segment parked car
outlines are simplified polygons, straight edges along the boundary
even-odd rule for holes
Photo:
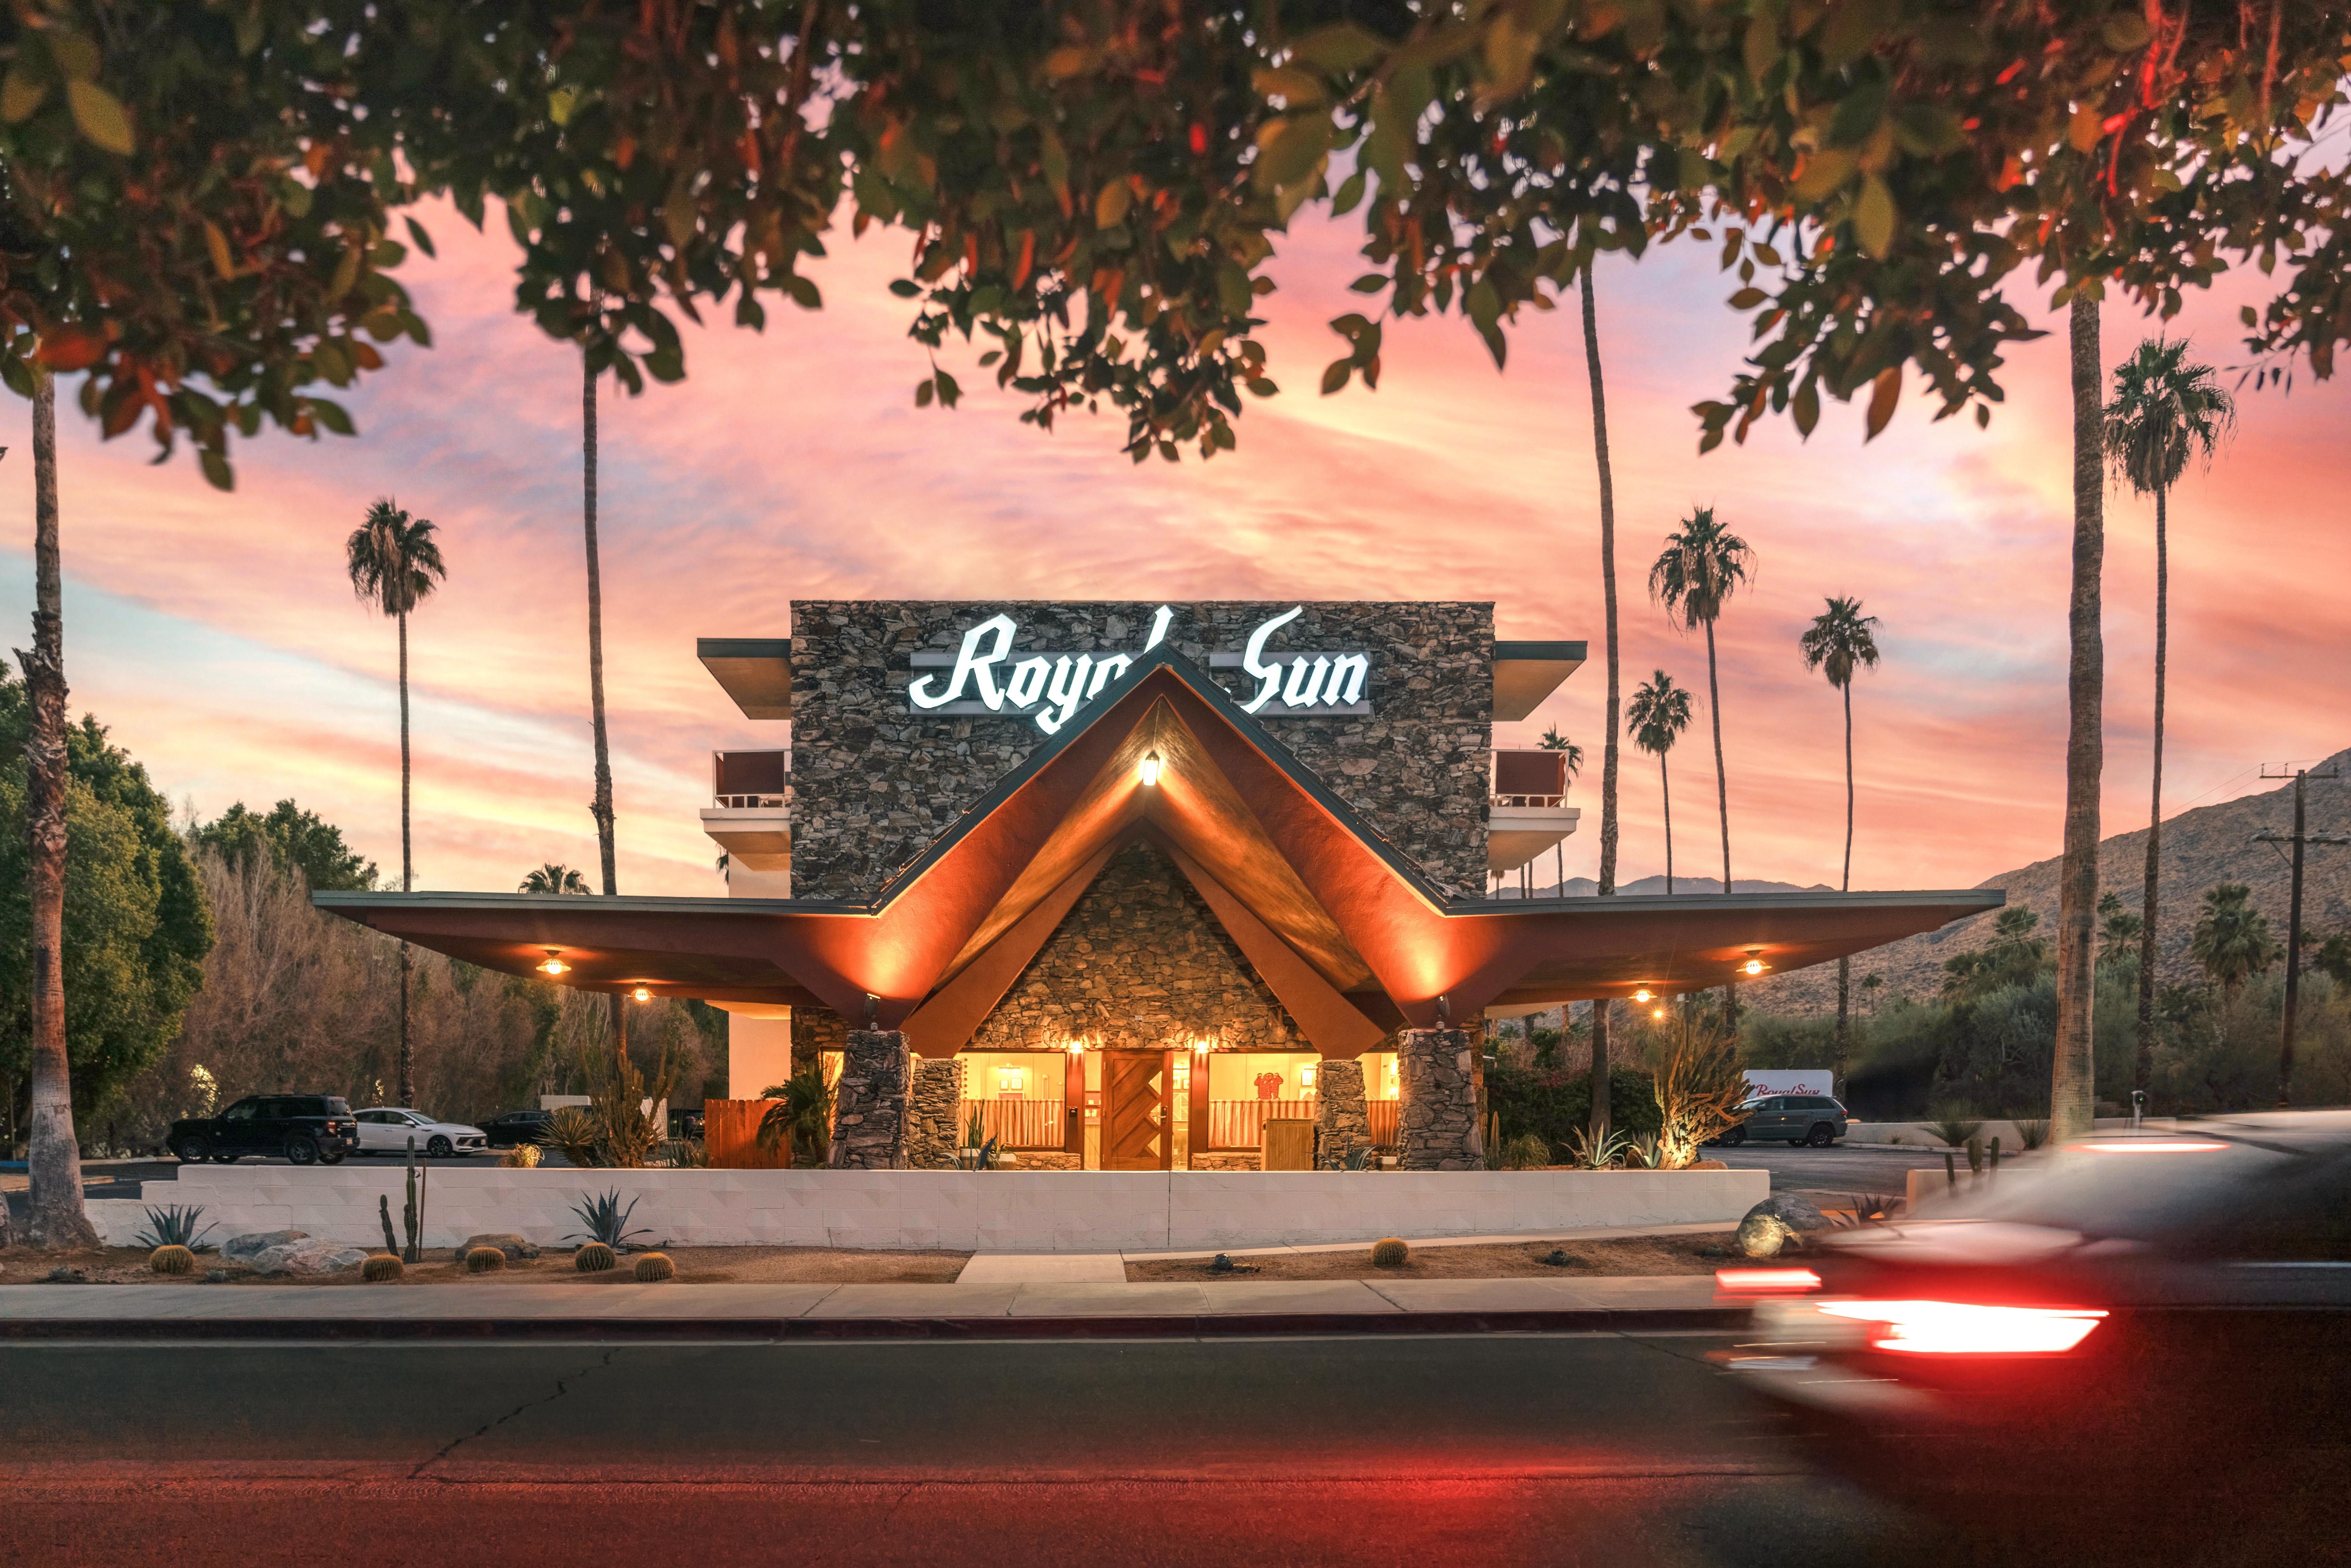
[[[1711,1140],[1726,1146],[1736,1146],[1749,1140],[1784,1140],[1792,1145],[1827,1147],[1844,1135],[1850,1120],[1844,1107],[1834,1098],[1823,1095],[1774,1095],[1753,1101],[1742,1108],[1748,1119]]]
[[[357,1113],[359,1154],[406,1154],[412,1140],[417,1151],[437,1158],[485,1150],[487,1134],[476,1126],[438,1121],[414,1109],[378,1107],[362,1110]]]
[[[1722,1358],[1739,1378],[1792,1415],[1857,1482],[1972,1519],[2074,1519],[2102,1530],[2083,1511],[2110,1506],[2155,1528],[2183,1523],[2207,1540],[2216,1523],[2297,1531],[2304,1542],[2336,1538],[2351,1518],[2351,1431],[2341,1412],[2351,1377],[2351,1112],[2258,1113],[2181,1124],[2177,1132],[2095,1134],[2057,1152],[2040,1171],[2012,1171],[1922,1203],[1913,1218],[1834,1234],[1802,1258],[1820,1283],[1802,1297],[1764,1301],[1754,1331]]]
[[[239,1100],[212,1117],[185,1119],[173,1123],[166,1145],[184,1163],[232,1163],[246,1155],[282,1155],[292,1165],[335,1164],[360,1147],[357,1124],[344,1098],[320,1095],[255,1095]]]
[[[527,1109],[508,1112],[487,1120],[481,1124],[490,1148],[509,1148],[527,1144],[546,1144],[553,1113],[545,1110]]]

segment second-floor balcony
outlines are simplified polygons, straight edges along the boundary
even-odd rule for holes
[[[1497,873],[1517,870],[1573,832],[1581,817],[1580,808],[1567,804],[1571,782],[1565,752],[1547,749],[1498,749],[1492,753],[1489,816],[1489,870]]]
[[[705,833],[728,852],[730,863],[755,872],[787,872],[790,862],[790,752],[787,749],[714,751],[712,803],[699,813]]]

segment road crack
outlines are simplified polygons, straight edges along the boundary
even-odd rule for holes
[[[486,1437],[499,1427],[529,1411],[553,1403],[568,1395],[573,1382],[595,1371],[610,1366],[620,1347],[614,1346],[606,1350],[601,1360],[556,1378],[553,1393],[529,1400],[486,1423],[473,1432],[455,1437],[430,1458],[417,1465],[407,1479],[413,1480],[425,1479],[425,1472],[446,1459],[460,1447]]]

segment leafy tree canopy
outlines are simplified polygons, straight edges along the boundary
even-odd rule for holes
[[[77,1118],[94,1114],[131,1078],[162,1055],[179,1031],[183,1012],[202,983],[201,963],[213,946],[213,918],[186,843],[172,828],[169,805],[137,762],[110,742],[105,727],[89,716],[68,728],[67,864],[63,924],[67,1040]],[[13,1083],[24,1083],[30,1061],[30,911],[26,890],[26,745],[31,716],[24,684],[0,667],[0,1069]]]
[[[256,813],[238,801],[214,821],[198,826],[192,836],[196,846],[214,850],[233,864],[244,868],[266,857],[272,865],[298,871],[312,890],[353,891],[374,888],[378,874],[376,865],[347,844],[340,830],[288,799],[278,801],[266,815]]]
[[[2323,149],[2351,54],[2351,0],[1064,0],[945,7],[907,0],[661,0],[629,7],[568,0],[162,0],[140,7],[23,0],[0,13],[0,371],[23,392],[30,361],[88,376],[81,402],[107,431],[192,436],[213,482],[229,484],[228,432],[350,430],[330,392],[384,365],[379,344],[431,338],[392,273],[430,235],[401,209],[444,193],[476,225],[497,200],[521,248],[517,306],[632,386],[685,373],[675,319],[729,303],[738,324],[761,327],[771,298],[821,305],[801,267],[836,216],[914,231],[905,296],[921,344],[984,334],[998,380],[1029,395],[1031,423],[1107,403],[1126,415],[1134,456],[1231,447],[1241,392],[1273,393],[1255,310],[1275,238],[1309,203],[1363,214],[1365,308],[1332,323],[1347,346],[1321,385],[1376,384],[1387,319],[1458,312],[1500,360],[1523,309],[1544,310],[1594,253],[1681,238],[1719,245],[1757,346],[1726,395],[1696,405],[1708,446],[1783,411],[1808,434],[1823,399],[1868,395],[1868,434],[1884,428],[1914,367],[1946,416],[1998,402],[2006,346],[2034,335],[2012,294],[2119,288],[2162,316],[2231,265],[2258,265],[2272,296],[2246,311],[2247,346],[2279,377],[2302,357],[2324,378],[2351,320],[2346,168]],[[961,389],[935,365],[915,397],[952,407]]]

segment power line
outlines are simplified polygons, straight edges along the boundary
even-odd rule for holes
[[[2292,844],[2287,975],[2283,1013],[2278,1105],[2283,1109],[2290,1103],[2290,1083],[2294,1064],[2298,1007],[2298,981],[2302,925],[2304,848],[2310,845],[2351,846],[2351,835],[2311,834],[2305,831],[2305,784],[2313,776],[2322,780],[2337,780],[2343,776],[2336,770],[2312,776],[2305,768],[2287,772],[2282,765],[2274,773],[2266,766],[2261,770],[2263,779],[2292,778],[2294,784],[2294,827],[2291,835],[2254,834],[2252,841]]]

